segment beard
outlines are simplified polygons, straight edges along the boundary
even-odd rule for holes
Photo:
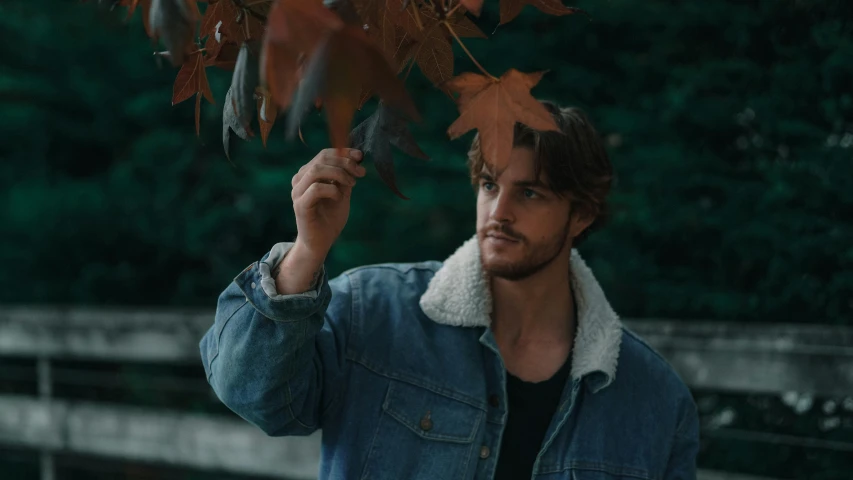
[[[480,246],[480,258],[483,269],[489,276],[514,281],[523,280],[539,272],[552,263],[563,251],[567,244],[570,222],[566,222],[564,228],[542,242],[531,243],[528,239],[507,227],[503,225],[485,228],[478,232],[478,239]],[[521,258],[513,261],[499,258],[486,258],[483,247],[487,235],[492,232],[504,235],[520,242],[512,248],[522,249]]]

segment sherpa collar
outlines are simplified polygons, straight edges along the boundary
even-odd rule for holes
[[[491,323],[492,299],[486,276],[482,268],[478,241],[476,234],[456,250],[436,273],[419,302],[424,313],[435,322],[447,325],[465,327],[488,327]],[[600,371],[607,377],[604,386],[612,382],[615,376],[622,335],[621,322],[609,304],[600,285],[577,251],[573,248],[571,256],[572,284],[577,304],[578,324],[573,352],[572,378],[580,378],[591,372]]]

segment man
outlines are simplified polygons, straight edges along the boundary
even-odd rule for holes
[[[594,127],[580,110],[543,102],[557,121],[561,132],[539,132],[517,124],[509,166],[497,172],[483,160],[476,138],[469,154],[470,173],[477,192],[476,234],[445,261],[358,267],[328,281],[322,262],[347,221],[352,188],[365,173],[359,151],[347,149],[345,158],[325,149],[294,175],[292,195],[298,232],[295,242],[278,244],[238,275],[219,297],[214,324],[201,341],[201,353],[208,380],[223,404],[270,435],[307,435],[322,428],[320,478],[418,480],[475,479],[694,479],[698,444],[698,415],[690,392],[660,355],[622,326],[593,275],[574,247],[602,215],[612,178],[612,168]]]

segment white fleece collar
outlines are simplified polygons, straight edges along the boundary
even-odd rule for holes
[[[478,240],[476,234],[461,246],[446,260],[430,282],[419,303],[425,314],[434,321],[441,324],[464,327],[488,327],[491,323],[492,298],[487,278],[481,264]],[[573,353],[572,378],[580,378],[589,373],[599,371],[605,374],[606,381],[601,388],[612,382],[615,376],[622,335],[622,323],[609,304],[602,289],[576,249],[572,249],[571,258],[572,284],[577,304],[578,324]]]

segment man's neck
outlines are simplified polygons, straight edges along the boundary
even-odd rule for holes
[[[499,344],[514,348],[560,346],[571,345],[574,334],[576,320],[574,316],[574,301],[571,290],[571,275],[568,255],[559,257],[544,269],[523,280],[514,281],[498,278],[491,278],[491,288],[493,301],[492,330]]]

